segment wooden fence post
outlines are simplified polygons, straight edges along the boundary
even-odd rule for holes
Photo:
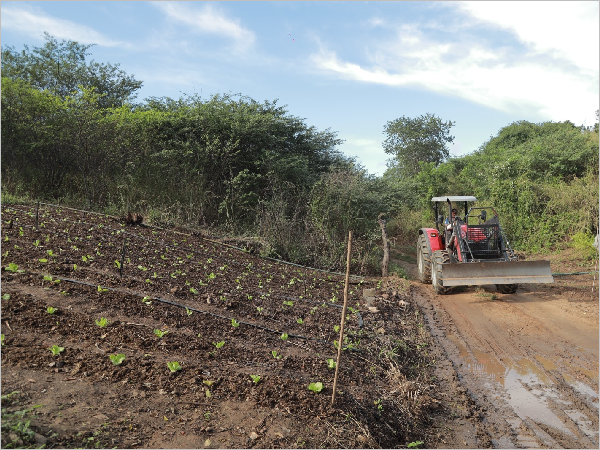
[[[333,406],[335,399],[338,375],[340,362],[341,354],[343,343],[343,337],[345,320],[348,296],[349,278],[351,255],[352,236],[352,232],[350,229],[348,240],[347,265],[345,281],[344,294],[344,302],[342,310],[342,314],[340,326],[340,332],[338,342],[338,351],[335,372],[332,398],[331,402],[331,406]]]

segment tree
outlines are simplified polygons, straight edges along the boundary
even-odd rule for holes
[[[448,143],[453,143],[454,137],[449,134],[450,129],[455,123],[451,121],[446,122],[432,114],[428,113],[413,119],[406,116],[390,121],[385,125],[384,130],[387,136],[383,144],[384,149],[386,153],[394,155],[395,163],[404,177],[414,177],[420,170],[420,162],[426,162],[439,164],[449,156]]]
[[[96,89],[96,93],[101,96],[100,107],[106,107],[119,106],[128,101],[132,101],[135,97],[134,93],[142,86],[142,82],[129,75],[119,68],[119,64],[99,63],[94,61],[86,62],[86,57],[91,54],[87,51],[94,45],[83,45],[75,41],[65,40],[59,41],[49,34],[45,33],[46,44],[42,47],[35,47],[30,51],[27,45],[20,53],[10,46],[2,49],[2,76],[14,79],[21,79],[41,90],[48,90],[63,99],[76,92],[80,92],[79,86]]]

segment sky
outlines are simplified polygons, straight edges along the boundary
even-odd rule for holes
[[[332,129],[344,142],[338,149],[353,158],[371,174],[382,175],[390,157],[382,148],[385,124],[403,116],[413,118],[429,113],[455,123],[450,133],[456,138],[449,148],[451,156],[470,154],[512,122],[525,120],[536,123],[568,120],[577,125],[593,126],[599,106],[599,2],[581,1],[371,2],[184,2],[100,1],[55,2],[1,1],[1,47],[13,46],[16,50],[44,46],[44,31],[57,38],[92,45],[90,60],[115,64],[144,84],[138,92],[138,102],[150,97],[179,97],[197,94],[207,99],[216,94],[241,94],[260,102],[277,100],[291,114],[320,130]]]

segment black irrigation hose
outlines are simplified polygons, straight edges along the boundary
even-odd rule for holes
[[[280,298],[288,300],[301,301],[319,304],[320,305],[324,305],[331,306],[343,309],[344,306],[333,303],[314,300],[310,300],[301,298],[290,297],[278,295],[266,294],[258,291],[258,294],[267,296],[267,295],[273,298]],[[358,323],[360,329],[363,325],[363,320],[361,316],[359,311],[355,311],[358,318]]]
[[[56,279],[58,279],[76,284],[86,285],[92,287],[109,290],[122,293],[144,297],[164,303],[183,308],[185,309],[231,321],[236,318],[228,317],[191,307],[169,300],[156,297],[147,297],[137,292],[121,289],[109,287],[104,287],[86,282],[57,276]],[[254,327],[269,332],[276,334],[281,334],[282,332],[277,330],[271,329],[263,326],[242,321],[236,321],[238,323]],[[326,344],[335,345],[331,343],[320,339],[298,335],[288,333],[288,337],[292,337],[307,340],[311,340]],[[36,275],[42,275],[44,274],[38,273]]]
[[[554,276],[558,276],[577,275],[581,275],[586,274],[599,273],[599,271],[592,271],[588,272],[582,272],[564,273],[553,273],[550,275]]]

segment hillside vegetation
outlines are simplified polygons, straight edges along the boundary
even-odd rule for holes
[[[475,195],[481,204],[495,206],[514,247],[522,251],[550,250],[559,243],[572,241],[588,249],[598,229],[598,127],[587,129],[573,124],[516,122],[505,127],[473,153],[462,157],[450,157],[445,149],[452,122],[442,122],[428,113],[426,133],[440,133],[428,142],[427,153],[398,153],[383,177],[370,176],[357,162],[338,151],[343,142],[332,129],[319,130],[292,114],[275,100],[259,102],[243,95],[185,96],[179,99],[151,98],[137,103],[134,92],[143,84],[114,65],[86,62],[89,47],[70,41],[59,42],[47,34],[45,47],[17,52],[13,47],[2,48],[2,201],[47,201],[119,215],[132,211],[142,214],[151,223],[190,226],[258,242],[262,254],[335,270],[344,266],[345,240],[350,229],[355,235],[353,269],[354,273],[376,273],[380,259],[378,214],[387,215],[390,235],[411,244],[418,228],[434,223],[429,199],[435,195]],[[385,143],[394,153],[402,128],[411,121],[398,119],[385,126],[389,136]]]

